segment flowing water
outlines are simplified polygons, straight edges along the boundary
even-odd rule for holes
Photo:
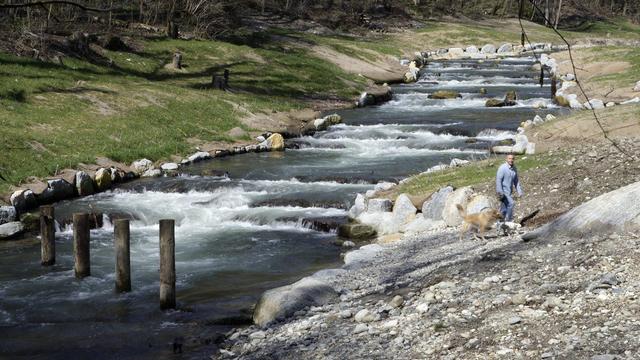
[[[73,278],[72,228],[62,225],[56,236],[57,264],[49,269],[39,266],[39,243],[30,241],[0,247],[0,353],[17,358],[173,358],[171,344],[175,341],[183,343],[183,358],[201,358],[212,351],[216,334],[249,318],[253,304],[264,290],[290,283],[321,268],[340,266],[340,248],[331,243],[335,238],[335,224],[345,220],[347,211],[356,194],[373,188],[378,181],[395,181],[455,158],[470,159],[486,158],[491,142],[512,137],[519,123],[534,116],[561,111],[550,102],[550,86],[538,86],[537,72],[531,70],[534,58],[516,58],[499,60],[434,62],[424,69],[418,83],[394,87],[394,99],[381,106],[340,111],[345,122],[326,131],[289,141],[287,152],[247,154],[200,163],[181,169],[181,176],[155,179],[143,179],[120,186],[111,192],[56,204],[56,216],[61,224],[75,212],[94,209],[105,214],[131,219],[131,245],[132,293],[114,295],[114,270],[113,229],[107,215],[103,227],[91,231],[91,277],[78,281]],[[158,241],[158,219],[176,219],[176,258],[178,311],[162,312],[158,309],[159,266]],[[513,108],[484,108],[486,97],[503,97],[507,90],[516,90],[520,99]],[[460,91],[462,98],[449,100],[429,100],[426,94],[443,89]],[[486,89],[487,95],[480,95],[480,88]]]

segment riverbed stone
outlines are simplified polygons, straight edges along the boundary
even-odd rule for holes
[[[187,158],[188,161],[193,163],[209,159],[211,158],[211,155],[207,152],[203,151],[199,151],[191,155]]]
[[[506,43],[504,44],[503,44],[497,49],[497,53],[504,54],[504,53],[508,53],[513,51],[513,47],[512,44]]]
[[[337,292],[328,284],[324,281],[309,277],[300,280],[293,284],[280,287],[266,291],[261,297],[256,306],[253,317],[254,323],[262,327],[265,327],[277,320],[287,318],[297,311],[312,306],[321,306],[338,298]]]
[[[463,49],[458,47],[453,47],[455,48],[449,48],[448,53],[448,57],[452,59],[454,59],[461,58],[465,56],[464,50]]]
[[[13,193],[10,198],[11,205],[15,207],[18,213],[22,213],[23,212],[37,207],[38,203],[35,195],[33,191],[29,189],[24,189],[22,190],[18,190]]]
[[[453,90],[438,90],[429,95],[429,98],[434,99],[449,99],[462,98],[461,94],[457,91]]]
[[[583,107],[587,109],[603,109],[605,106],[604,102],[602,100],[598,99],[592,99],[582,105],[584,106]]]
[[[479,212],[485,211],[489,209],[498,209],[498,205],[496,200],[494,197],[490,197],[486,195],[480,194],[474,196],[467,205],[466,210],[468,214],[481,213]]]
[[[443,213],[445,205],[447,198],[454,190],[452,186],[447,186],[440,189],[431,195],[422,205],[422,213],[424,218],[436,220],[443,220]]]
[[[332,114],[322,118],[314,120],[314,126],[317,131],[321,131],[326,130],[329,126],[338,124],[342,122],[342,119],[340,115],[336,114]]]
[[[465,50],[466,53],[471,54],[476,54],[480,51],[479,50],[476,46],[472,45],[470,46],[468,46]]]
[[[444,230],[447,226],[445,222],[441,220],[435,220],[427,218],[421,217],[416,217],[416,218],[404,226],[402,227],[401,231],[405,233],[409,233],[413,234],[417,233],[428,232],[439,230]]]
[[[63,200],[71,198],[75,195],[75,190],[73,186],[68,182],[63,179],[52,179],[47,181],[48,187],[44,191],[37,195],[37,199],[40,204],[49,204],[54,202]]]
[[[79,196],[86,196],[94,194],[95,190],[94,188],[94,184],[93,180],[90,175],[83,171],[78,171],[75,175],[75,184],[76,190]]]
[[[95,174],[95,182],[97,191],[104,191],[110,188],[112,183],[111,174],[110,170],[104,168],[100,168]]]
[[[0,225],[3,224],[15,221],[17,217],[17,212],[15,207],[13,206],[0,206]]]
[[[637,81],[633,89],[633,91],[638,92],[640,92],[640,81]]]
[[[145,158],[143,159],[137,160],[133,162],[132,161],[131,167],[136,173],[141,174],[148,170],[153,168],[153,162],[150,160]]]
[[[12,221],[14,222],[10,222],[0,225],[0,239],[9,239],[19,235],[24,231],[24,227],[22,223],[18,221]]]
[[[481,53],[486,54],[492,54],[496,53],[496,48],[494,45],[490,44],[485,44],[481,49]]]
[[[260,144],[262,146],[266,146],[268,150],[275,151],[283,151],[285,150],[285,146],[284,139],[282,135],[278,133],[273,133],[272,135],[268,137],[265,141]]]
[[[468,202],[472,197],[474,193],[473,189],[470,187],[464,187],[456,190],[449,195],[446,200],[443,212],[443,219],[448,226],[457,226],[462,222],[462,218],[456,206],[458,204],[466,208]]]
[[[369,225],[355,222],[351,223],[341,224],[338,228],[338,236],[345,238],[361,241],[371,239],[375,237],[377,233],[373,227]]]

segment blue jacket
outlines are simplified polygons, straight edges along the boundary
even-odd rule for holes
[[[496,181],[496,190],[498,194],[511,195],[514,186],[519,196],[522,196],[523,192],[519,182],[518,177],[517,170],[515,166],[509,166],[506,162],[500,166],[497,172]]]

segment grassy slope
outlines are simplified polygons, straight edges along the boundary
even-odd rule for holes
[[[117,161],[129,162],[138,158],[165,159],[174,154],[186,154],[194,150],[194,141],[233,141],[225,134],[230,128],[243,126],[239,119],[247,115],[246,111],[259,112],[283,111],[307,107],[309,99],[338,98],[351,99],[366,85],[363,78],[345,72],[328,61],[312,56],[304,47],[276,40],[267,41],[258,47],[241,46],[215,41],[145,40],[140,52],[105,52],[105,56],[112,59],[116,66],[106,67],[66,58],[62,66],[44,63],[0,53],[0,169],[9,182],[0,182],[0,193],[6,192],[11,184],[17,184],[30,176],[45,177],[64,167],[73,167],[80,162],[93,162],[97,156],[105,156]],[[519,41],[519,27],[516,21],[507,21],[498,26],[493,21],[470,25],[461,23],[431,23],[421,30],[390,35],[373,35],[368,37],[296,35],[308,42],[328,46],[347,55],[369,61],[390,55],[398,57],[419,50],[444,46]],[[224,68],[230,68],[232,85],[238,92],[224,93],[204,88],[213,72],[219,72]],[[532,41],[557,41],[548,29],[526,23]],[[182,52],[186,69],[178,72],[164,69],[164,65],[176,50]],[[570,33],[571,38],[599,36],[611,31],[611,26],[598,26],[583,33]],[[620,37],[627,37],[629,31],[636,34],[637,28],[625,25]]]

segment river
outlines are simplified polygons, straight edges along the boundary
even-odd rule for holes
[[[114,293],[114,269],[113,228],[106,214],[104,227],[91,231],[91,276],[80,281],[73,277],[72,228],[63,224],[56,235],[57,264],[47,269],[39,265],[40,249],[36,240],[0,246],[0,357],[43,359],[89,358],[96,359],[154,359],[173,358],[172,343],[182,343],[182,358],[202,358],[213,351],[216,337],[231,326],[241,324],[250,318],[252,306],[264,290],[290,283],[319,269],[340,266],[342,249],[334,245],[335,231],[318,231],[318,226],[343,222],[355,195],[373,188],[378,181],[396,181],[455,158],[470,159],[486,158],[491,142],[514,136],[519,123],[534,116],[564,111],[551,104],[549,81],[542,88],[538,84],[538,72],[531,69],[534,57],[482,61],[470,60],[433,62],[423,69],[418,83],[395,86],[393,100],[381,106],[339,111],[345,122],[315,135],[288,140],[289,149],[282,153],[252,153],[202,162],[181,169],[181,176],[139,180],[119,186],[112,191],[56,204],[56,218],[62,223],[74,213],[92,208],[112,216],[131,218],[131,242],[132,293],[118,295]],[[159,274],[158,219],[176,219],[177,311],[160,312],[158,301]],[[486,97],[502,97],[510,89],[519,95],[516,107],[484,108]],[[429,100],[426,95],[441,88],[459,91],[463,98],[447,100]]]

